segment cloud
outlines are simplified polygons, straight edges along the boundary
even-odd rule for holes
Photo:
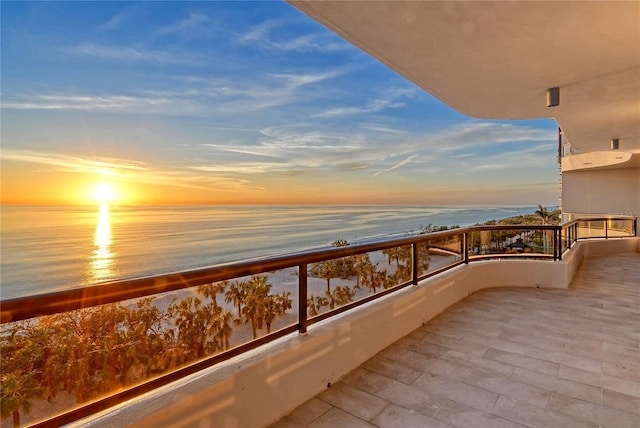
[[[363,105],[359,106],[348,106],[331,108],[315,114],[311,117],[324,118],[340,117],[341,116],[374,113],[391,108],[400,108],[406,105],[401,99],[406,98],[411,98],[419,92],[418,88],[411,86],[400,87],[386,88],[381,91],[379,96]]]
[[[499,144],[504,144],[531,141],[552,141],[557,139],[557,133],[550,130],[512,124],[508,124],[497,122],[490,122],[471,121],[457,125],[451,129],[446,130],[440,133],[427,137],[424,143],[434,146],[437,150],[445,152],[452,152],[462,150],[472,146],[476,147]]]
[[[244,34],[237,39],[242,44],[260,44],[263,46],[285,52],[312,53],[310,52],[323,53],[332,53],[340,51],[357,51],[354,47],[345,42],[334,34],[326,32],[310,33],[297,36],[291,37],[292,29],[292,23],[282,20],[274,20],[273,19],[263,21]],[[276,36],[276,30],[280,30]]]
[[[378,112],[387,108],[399,108],[405,106],[405,104],[401,102],[393,102],[389,100],[376,99],[364,106],[356,107],[342,107],[334,108],[312,115],[312,117],[323,118],[327,118],[340,116],[373,113]]]
[[[57,95],[41,94],[39,95],[18,97],[2,103],[2,109],[31,110],[94,110],[117,111],[139,111],[142,109],[157,108],[161,106],[166,106],[172,103],[172,100],[166,98],[152,97],[145,97],[121,95],[108,95],[104,96],[92,95]]]
[[[207,15],[199,11],[197,12],[190,12],[188,16],[174,24],[159,28],[152,33],[156,36],[176,35],[186,39],[193,39],[202,37],[212,33],[212,28],[210,27],[211,21]]]
[[[93,173],[109,175],[119,175],[126,171],[143,171],[147,168],[144,163],[112,158],[96,159],[85,158],[80,156],[66,155],[61,155],[56,153],[25,150],[4,149],[1,154],[2,160],[8,160],[46,165],[52,167],[52,171],[82,173]]]
[[[539,144],[518,150],[502,152],[487,156],[482,159],[482,163],[469,166],[469,170],[473,172],[508,170],[518,170],[526,168],[548,168],[550,151],[549,145],[545,144]]]
[[[383,173],[385,173],[401,167],[409,163],[414,159],[416,158],[416,155],[412,155],[400,162],[394,165],[393,166],[380,171],[375,172],[372,177],[375,177]]]
[[[129,46],[109,46],[96,43],[85,42],[74,46],[62,48],[64,52],[77,56],[90,57],[106,60],[112,60],[126,62],[145,62],[169,64],[194,65],[200,65],[204,63],[202,56],[184,51],[177,52],[169,51],[161,51]]]
[[[129,14],[125,12],[120,12],[112,17],[107,21],[97,27],[98,30],[105,31],[113,31],[119,29],[122,24],[129,19]]]
[[[293,89],[303,86],[320,82],[338,77],[344,73],[344,70],[332,69],[334,70],[329,70],[323,73],[303,74],[270,74],[271,77],[285,81],[285,87]]]
[[[377,132],[387,133],[398,134],[407,134],[408,131],[405,130],[386,127],[381,126],[374,124],[361,124],[360,128]]]
[[[313,94],[300,92],[305,87],[340,76],[345,70],[334,69],[322,73],[296,74],[277,74],[267,76],[267,80],[262,82],[253,82],[251,86],[231,82],[208,80],[201,80],[197,82],[187,82],[187,86],[170,90],[135,90],[128,94],[70,94],[66,93],[22,94],[3,97],[2,109],[33,110],[99,110],[133,114],[138,114],[203,115],[220,114],[225,115],[254,112],[273,108],[302,101],[307,102],[313,98]]]
[[[261,41],[267,38],[270,32],[274,29],[283,25],[284,21],[280,20],[266,20],[253,27],[251,30],[240,37],[239,40],[242,43],[248,43],[256,41]]]
[[[138,183],[156,184],[174,187],[221,191],[233,191],[258,188],[247,180],[221,175],[210,174],[211,171],[202,170],[195,174],[189,171],[195,169],[188,166],[172,168],[153,166],[147,163],[123,159],[107,158],[98,159],[47,152],[5,149],[1,155],[2,161],[10,161],[23,162],[44,165],[50,168],[47,172],[85,173],[112,176]]]

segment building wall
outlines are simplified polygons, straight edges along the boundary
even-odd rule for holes
[[[572,171],[564,172],[562,176],[562,206],[563,212],[589,214],[614,214],[640,216],[640,168],[626,168],[624,169],[601,169]]]

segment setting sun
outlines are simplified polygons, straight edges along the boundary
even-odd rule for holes
[[[115,192],[113,186],[105,183],[101,183],[95,187],[93,194],[95,200],[102,202],[109,202],[114,200],[115,196]]]

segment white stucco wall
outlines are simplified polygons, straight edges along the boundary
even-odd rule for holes
[[[564,212],[591,214],[619,214],[640,216],[640,168],[626,168],[622,169],[584,170],[564,172],[562,176],[562,208]]]
[[[593,255],[640,251],[640,238],[620,240],[582,241],[574,245],[561,262],[520,260],[476,262],[453,269],[366,305],[310,327],[308,333],[303,335],[294,334],[171,384],[72,425],[78,427],[106,427],[123,426],[146,427],[209,427],[242,428],[263,427],[283,416],[320,392],[374,355],[437,315],[453,304],[479,289],[506,286],[530,287],[537,286],[566,288],[585,255]]]

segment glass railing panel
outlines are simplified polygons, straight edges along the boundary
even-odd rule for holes
[[[492,230],[474,231],[469,234],[469,256],[494,256],[505,255],[516,256],[520,254],[526,255],[528,254],[553,255],[554,248],[553,239],[553,230],[519,229],[511,229],[507,230]]]
[[[583,221],[579,221],[577,227],[577,236],[579,239],[592,238],[602,238],[606,237],[606,220],[585,220]]]
[[[634,225],[634,219],[608,219],[607,222],[607,230],[608,237],[624,237],[635,236]]]
[[[0,352],[3,376],[3,396],[6,391],[31,402],[31,412],[21,415],[23,425],[31,424],[163,375],[190,364],[224,352],[285,327],[297,324],[297,269],[284,270],[208,284],[171,292],[21,321],[3,324],[0,331]]]
[[[418,244],[418,276],[428,275],[433,272],[438,271],[463,261],[462,246],[463,235],[459,234],[443,238],[430,240],[426,242]]]
[[[570,226],[562,227],[560,234],[560,254],[564,253],[565,251],[569,249],[573,242],[573,228]]]
[[[411,246],[402,246],[380,251],[365,253],[313,263],[308,266],[308,283],[307,310],[310,318],[373,295],[411,279]]]

